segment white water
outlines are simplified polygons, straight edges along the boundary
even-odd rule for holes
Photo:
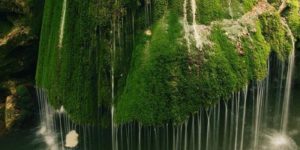
[[[65,23],[66,13],[67,4],[67,0],[63,0],[62,12],[60,26],[59,40],[58,47],[61,48],[62,46],[64,34]]]
[[[114,115],[115,109],[114,105],[115,93],[115,79],[114,69],[116,45],[116,32],[113,33],[114,38],[112,50],[111,81],[111,96],[112,100],[111,115],[112,127],[111,131],[112,139],[112,150],[118,150],[120,144],[120,149],[133,150],[137,149],[140,150],[144,149],[153,150],[166,150],[163,144],[167,143],[167,149],[172,147],[173,150],[199,150],[203,149],[210,150],[219,150],[221,147],[225,150],[244,150],[246,146],[255,149],[260,148],[267,143],[274,147],[272,150],[278,149],[278,146],[286,145],[287,141],[290,143],[294,143],[292,139],[286,135],[288,127],[288,116],[290,100],[292,78],[294,65],[295,49],[294,43],[288,62],[286,77],[285,87],[283,93],[283,105],[277,104],[283,108],[277,110],[281,114],[281,133],[275,134],[268,134],[264,133],[264,129],[269,126],[263,125],[268,116],[267,111],[264,111],[267,105],[269,83],[269,73],[266,81],[257,82],[255,86],[250,88],[246,87],[241,95],[239,92],[233,94],[231,100],[225,102],[223,106],[221,102],[210,108],[202,117],[202,109],[195,115],[190,117],[192,121],[187,121],[183,124],[170,126],[173,130],[163,129],[157,127],[153,129],[152,127],[146,128],[140,124],[136,126],[133,124],[125,125],[126,130],[122,130],[123,126],[119,129],[114,122]],[[67,133],[78,128],[65,116],[65,112],[63,105],[59,110],[53,110],[47,102],[47,96],[43,90],[39,89],[37,91],[39,102],[41,121],[41,128],[38,134],[42,135],[50,150],[64,149],[64,143],[67,145],[75,145],[67,142],[63,137]],[[91,128],[87,126],[83,126],[83,131],[81,135],[83,136],[83,149],[90,149]],[[284,69],[281,69],[280,87],[283,87],[284,73]],[[247,110],[249,111],[253,109],[252,122],[246,119],[248,117]],[[251,131],[253,137],[250,137],[246,134],[249,129],[249,124],[253,124]],[[160,141],[162,136],[161,132],[166,132],[166,141]],[[253,95],[252,99],[247,100],[248,91],[255,91],[248,95]],[[55,115],[59,116],[59,126],[55,122]],[[261,137],[264,135],[268,142],[262,143]],[[290,150],[296,150],[297,145],[294,144]],[[247,104],[248,100],[252,100],[253,106]],[[291,40],[295,42],[290,30]],[[224,116],[223,121],[220,115]],[[223,137],[219,137],[223,132]],[[172,135],[172,139],[167,137]],[[123,140],[127,142],[118,142]],[[60,134],[56,134],[57,130]],[[185,7],[187,2],[185,1]],[[139,130],[137,132],[135,128]]]
[[[261,150],[298,150],[298,147],[295,142],[291,138],[284,134],[279,133],[275,131],[271,131],[263,135],[263,143],[265,144],[258,148]]]
[[[197,49],[198,48],[202,48],[202,43],[201,38],[198,31],[197,27],[196,16],[197,7],[196,0],[191,0],[192,16],[192,24],[194,32],[194,36],[196,44]]]
[[[185,33],[184,38],[186,39],[187,45],[186,43],[188,50],[188,52],[190,52],[190,48],[191,44],[189,37],[189,27],[187,19],[187,8],[186,10],[187,6],[187,0],[184,0],[183,9],[183,17],[184,15],[183,21],[183,25]]]
[[[244,150],[249,148],[256,150],[281,150],[282,144],[289,148],[284,150],[297,150],[297,146],[293,140],[284,134],[278,133],[281,135],[269,134],[265,133],[265,131],[268,126],[267,119],[274,116],[269,116],[268,111],[263,110],[266,108],[270,110],[267,106],[266,98],[269,98],[269,81],[270,69],[268,69],[268,77],[264,80],[255,83],[253,87],[248,88],[247,86],[240,92],[234,93],[231,100],[217,104],[204,112],[206,115],[202,119],[202,109],[197,113],[191,117],[190,121],[185,121],[183,124],[172,126],[171,133],[166,135],[172,135],[172,138],[166,138],[167,141],[161,144],[169,143],[173,150],[218,150],[222,149],[227,150]],[[145,145],[149,145],[147,150],[152,150],[151,144],[151,131],[150,131],[150,136],[140,136],[143,129],[139,128],[139,142],[139,147],[143,147],[144,142],[149,143]],[[288,79],[293,78],[288,76],[293,74],[288,71],[287,74],[286,86],[283,94],[292,94],[287,92],[291,86]],[[165,150],[162,145],[160,145],[155,142],[155,149],[160,150]],[[152,135],[155,134],[155,139],[159,138],[159,128],[155,128],[155,131]],[[130,150],[135,150],[131,143],[127,149]],[[289,146],[283,142],[287,142],[293,145]],[[282,112],[287,109],[282,106]],[[292,61],[290,60],[288,66],[291,66]],[[283,81],[279,81],[279,87]],[[266,147],[272,147],[273,149],[267,149]],[[249,132],[253,134],[251,137],[248,133]],[[292,51],[291,53],[292,57],[294,55]],[[277,72],[281,74],[282,70]],[[280,101],[276,101],[276,103],[281,103]],[[252,102],[247,103],[250,99]],[[248,114],[248,111],[253,112]],[[225,117],[220,117],[220,114]],[[246,119],[249,117],[253,119]],[[283,119],[286,116],[282,116]],[[220,118],[224,118],[221,121]]]
[[[235,140],[234,144],[235,142],[234,146],[234,150],[237,150],[238,146],[237,143],[238,145],[238,138],[239,124],[239,113],[240,99],[240,92],[238,92],[237,97],[236,109],[235,116],[236,114],[235,118],[236,116],[235,121],[236,125],[235,130]]]
[[[288,124],[289,108],[290,102],[291,88],[292,82],[293,72],[295,64],[295,40],[292,32],[288,25],[286,23],[282,23],[285,24],[288,31],[289,36],[290,34],[292,45],[292,51],[291,49],[290,55],[288,61],[288,68],[286,78],[286,82],[284,94],[283,108],[282,115],[281,128],[281,132],[284,134],[286,134],[288,126]]]
[[[42,89],[37,89],[36,91],[38,99],[39,104],[40,124],[39,130],[36,134],[42,136],[44,141],[47,145],[50,150],[58,150],[58,143],[56,139],[55,126],[55,122],[53,118],[55,113],[55,112],[50,106],[48,102],[47,96],[44,90]]]
[[[242,122],[241,137],[240,150],[243,150],[244,140],[245,125],[246,119],[247,102],[248,90],[248,86],[246,86],[243,90],[244,101],[243,108],[243,117]]]

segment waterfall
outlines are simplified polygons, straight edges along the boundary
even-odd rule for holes
[[[184,16],[183,21],[183,26],[185,33],[184,37],[187,43],[188,52],[190,52],[190,47],[191,43],[189,37],[189,27],[187,19],[187,0],[184,0],[183,9],[183,18]]]
[[[295,40],[289,28],[287,27],[293,45],[287,64],[277,62],[279,67],[275,74],[280,78],[276,83],[279,89],[275,99],[278,104],[273,108],[267,105],[272,97],[270,90],[272,83],[270,67],[272,64],[271,57],[268,61],[268,74],[266,79],[262,81],[253,81],[253,84],[247,85],[240,91],[233,92],[230,99],[221,99],[207,108],[202,108],[190,115],[190,118],[180,123],[176,122],[169,122],[160,126],[145,126],[140,123],[130,123],[118,126],[114,121],[115,114],[115,100],[116,52],[121,44],[120,39],[120,27],[117,23],[116,17],[112,22],[111,69],[111,129],[106,130],[92,124],[80,125],[72,122],[62,105],[57,111],[50,106],[46,90],[39,88],[36,90],[38,98],[41,122],[39,132],[36,133],[42,137],[50,150],[67,149],[66,147],[71,146],[81,150],[98,149],[102,148],[116,150],[210,150],[243,150],[246,148],[265,150],[261,145],[268,143],[274,146],[274,141],[287,140],[293,144],[291,150],[295,150],[297,146],[287,134],[288,124],[288,116],[295,55]],[[282,124],[279,129],[267,123],[272,114],[268,109],[272,109],[275,114],[281,114],[278,120],[275,119],[275,124]],[[191,0],[193,12],[193,24],[194,34],[196,34],[196,12],[195,1]],[[186,14],[187,0],[184,0],[184,17],[186,27],[185,30],[189,32],[189,26],[187,22]],[[106,134],[111,135],[111,139],[103,138]],[[189,42],[189,36],[187,33],[187,42]],[[268,130],[275,130],[276,132],[268,132]],[[69,142],[69,138],[73,139],[74,141]]]
[[[111,130],[112,146],[112,150],[117,150],[116,135],[116,131],[115,133],[116,126],[114,121],[115,103],[114,105],[115,101],[114,103],[115,97],[115,56],[117,43],[116,41],[117,39],[116,32],[120,33],[119,32],[119,27],[116,27],[117,23],[117,18],[114,18],[111,25],[112,25],[112,32],[113,32],[112,36],[112,40],[111,57]],[[119,37],[119,34],[118,35]]]
[[[183,26],[185,34],[184,37],[187,43],[188,52],[190,52],[191,48],[192,41],[191,43],[190,37],[193,37],[195,43],[197,48],[201,50],[202,46],[203,46],[203,42],[201,38],[200,32],[197,30],[200,30],[199,26],[197,23],[196,15],[197,11],[197,5],[195,0],[191,0],[190,3],[191,3],[192,15],[192,24],[191,26],[189,25],[187,17],[188,17],[187,6],[188,8],[188,0],[184,0],[183,9]],[[192,36],[190,33],[192,29],[193,33]]]
[[[244,137],[245,127],[246,117],[247,103],[248,87],[247,85],[243,90],[243,97],[244,95],[243,99],[244,97],[243,108],[243,113],[242,124],[241,135],[240,150],[243,150]]]
[[[259,140],[260,133],[261,127],[261,123],[262,107],[262,103],[264,96],[264,90],[265,82],[263,81],[259,81],[261,82],[257,82],[256,96],[255,107],[255,115],[254,130],[253,149],[257,149],[258,144]]]
[[[65,22],[66,12],[67,4],[67,0],[63,0],[62,12],[60,24],[59,40],[58,47],[61,48],[62,46],[63,39],[64,35]]]
[[[39,131],[36,133],[42,137],[47,146],[50,150],[58,150],[58,143],[55,131],[56,130],[54,117],[55,111],[53,110],[48,102],[48,97],[45,91],[42,89],[37,88],[36,90],[39,107],[40,123]]]
[[[290,34],[292,45],[292,49],[290,53],[290,55],[288,61],[288,65],[286,78],[286,82],[284,94],[283,105],[282,115],[281,128],[281,132],[284,134],[286,134],[287,129],[288,125],[288,120],[289,110],[290,100],[292,81],[293,72],[295,64],[295,40],[292,32],[288,25],[285,23],[283,24],[285,24],[288,31],[289,36]],[[283,20],[282,22],[284,22]]]
[[[191,0],[192,16],[193,16],[192,19],[192,24],[194,32],[194,36],[196,44],[197,49],[198,48],[201,48],[202,47],[201,40],[197,27],[196,16],[197,7],[196,0]]]
[[[202,109],[200,108],[198,115],[200,115],[196,118],[198,118],[198,125],[197,123],[198,127],[198,150],[201,150],[202,144]]]
[[[238,144],[237,146],[238,142],[238,136],[239,122],[239,113],[240,99],[240,92],[238,92],[237,97],[236,109],[235,116],[236,114],[235,123],[236,121],[235,135],[234,150],[237,150]]]
[[[94,127],[89,125],[80,125],[73,123],[65,110],[63,106],[56,110],[52,107],[48,101],[47,91],[43,89],[36,87],[36,90],[39,108],[40,124],[39,129],[36,134],[38,139],[41,137],[46,145],[45,149],[52,150],[62,150],[72,148],[87,150],[92,149],[99,146],[98,145],[94,146],[90,145],[89,141],[93,140],[93,137],[99,136],[97,132],[90,133]]]
[[[211,114],[211,110],[209,109],[206,111],[207,115],[207,128],[206,143],[206,150],[210,150],[210,125],[211,119],[210,121]]]

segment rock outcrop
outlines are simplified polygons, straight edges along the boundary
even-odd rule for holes
[[[12,95],[11,95],[6,98],[5,109],[5,128],[8,130],[12,127],[15,121],[19,118],[20,114],[20,110],[17,109],[16,104],[16,96]]]
[[[24,100],[24,95],[17,94],[17,87],[21,87],[26,84],[32,86],[34,82],[35,68],[37,59],[37,55],[41,22],[43,6],[44,0],[0,0],[0,5],[0,71],[0,135],[6,131],[8,131],[14,128],[18,128],[16,124],[29,117],[26,116],[31,113],[26,111],[32,107],[33,97],[35,96],[25,96],[27,100]],[[28,105],[24,102],[24,101],[28,101]],[[28,114],[24,115],[24,111]]]

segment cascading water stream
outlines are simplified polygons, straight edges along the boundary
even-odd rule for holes
[[[62,12],[60,24],[59,40],[58,47],[60,47],[61,49],[62,46],[64,34],[65,22],[66,14],[67,4],[67,0],[63,0]]]
[[[198,118],[198,150],[201,150],[202,144],[202,108],[200,108],[198,115],[200,115],[196,118]]]
[[[57,136],[55,132],[55,123],[54,118],[55,112],[51,107],[48,102],[47,96],[45,91],[43,89],[37,88],[36,87],[36,91],[39,105],[40,123],[39,132],[38,130],[37,134],[42,136],[44,141],[47,145],[48,149],[53,150],[57,150],[59,146],[57,140],[56,141]]]
[[[237,143],[238,145],[238,138],[239,124],[239,113],[240,99],[240,92],[238,92],[237,97],[236,110],[235,114],[236,112],[235,116],[236,114],[235,123],[236,121],[235,135],[234,150],[237,150],[238,146]]]
[[[286,23],[282,23],[285,24],[288,31],[289,36],[290,34],[292,45],[292,47],[288,61],[288,65],[286,79],[285,89],[284,93],[283,106],[282,114],[281,127],[281,132],[284,134],[286,134],[288,126],[289,107],[290,103],[292,82],[294,66],[295,66],[295,39],[291,30],[287,24]],[[281,21],[284,22],[286,21]]]
[[[111,126],[112,146],[112,150],[117,150],[116,136],[115,131],[115,127],[114,116],[115,108],[114,104],[115,96],[115,64],[114,66],[115,62],[116,42],[116,20],[114,19],[112,24],[113,38],[113,43],[111,51]]]
[[[210,126],[211,122],[211,111],[209,108],[207,111],[206,109],[207,119],[207,127],[206,142],[206,150],[210,150],[210,132],[211,128],[210,130],[211,126],[210,128],[211,124]]]
[[[255,115],[254,130],[253,149],[257,149],[258,144],[259,140],[260,133],[261,127],[261,118],[262,112],[261,107],[262,109],[262,103],[264,96],[264,92],[265,82],[263,81],[259,81],[261,82],[257,82],[256,96],[255,109]]]
[[[170,126],[167,124],[162,127],[145,127],[141,124],[135,125],[134,123],[123,125],[118,128],[114,121],[115,105],[115,66],[117,46],[121,45],[121,27],[117,23],[119,19],[113,18],[112,25],[111,70],[111,134],[112,150],[171,150],[204,150],[217,150],[221,149],[226,150],[244,150],[246,146],[255,149],[259,149],[261,144],[260,138],[264,130],[268,125],[265,121],[269,116],[268,109],[270,68],[270,60],[268,63],[268,75],[267,79],[263,81],[259,81],[251,87],[246,86],[241,92],[233,93],[231,100],[222,100],[218,103],[214,104],[206,112],[203,107],[182,124],[175,123]],[[50,150],[65,149],[67,141],[65,137],[69,132],[78,131],[81,138],[78,149],[90,150],[94,148],[90,142],[94,137],[101,136],[99,133],[93,135],[93,129],[98,128],[91,125],[86,125],[80,126],[73,123],[64,110],[63,106],[57,112],[49,105],[46,92],[44,90],[37,88],[41,121],[41,130],[37,133],[43,137],[45,142]],[[288,61],[288,66],[285,70],[285,65],[282,63],[279,70],[280,78],[278,83],[280,88],[285,89],[282,93],[278,91],[278,95],[283,95],[283,101],[282,96],[278,96],[278,107],[283,103],[282,108],[275,110],[280,114],[281,124],[280,130],[282,135],[287,136],[290,98],[295,55],[295,40],[291,31],[285,23],[291,38],[293,45]],[[196,16],[196,10],[197,8],[195,0],[191,0],[192,16],[192,24],[190,27],[187,20],[187,10],[188,0],[185,0],[183,9],[184,17],[184,29],[186,33],[185,37],[188,45],[188,51],[191,44],[189,32],[193,30],[196,46],[201,48],[201,40],[197,29]],[[63,0],[59,39],[59,47],[62,47],[67,4],[67,0]],[[146,9],[148,22],[150,22],[151,7]],[[134,14],[132,14],[132,29],[134,32]],[[284,71],[287,71],[284,87]],[[105,140],[99,138],[99,143],[103,144]],[[249,98],[253,96],[253,102],[249,102]],[[274,140],[274,138],[268,136],[269,139]],[[248,137],[248,133],[254,134]],[[248,117],[253,119],[247,119]]]
[[[228,106],[226,100],[224,103],[225,110],[224,125],[223,141],[223,149],[226,150],[227,146],[227,139],[226,141],[227,137],[227,128],[228,124],[227,126],[228,118]]]
[[[244,101],[243,106],[243,115],[242,124],[241,135],[240,150],[243,150],[244,140],[245,124],[246,118],[247,102],[248,90],[248,86],[246,86],[243,90]]]
[[[189,53],[190,51],[190,47],[191,43],[189,37],[189,27],[187,19],[187,0],[184,0],[183,9],[183,26],[185,33],[184,37],[187,43],[187,49]]]
[[[194,36],[196,44],[197,49],[198,48],[201,48],[202,47],[201,40],[199,33],[197,29],[196,15],[197,7],[196,0],[191,0],[192,16],[192,25],[194,32]]]

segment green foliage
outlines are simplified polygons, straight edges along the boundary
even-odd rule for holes
[[[292,48],[292,44],[291,46],[292,41],[290,41],[291,38],[287,31],[286,27],[283,25],[280,17],[278,13],[265,13],[260,16],[260,22],[262,33],[267,42],[270,44],[272,50],[276,52],[277,56],[280,60],[283,60],[288,57],[289,54]]]
[[[205,45],[202,51],[197,50],[192,42],[191,47],[192,53],[188,53],[180,20],[182,16],[183,0],[153,0],[153,11],[146,11],[144,2],[131,0],[119,2],[113,2],[106,0],[101,2],[90,0],[84,1],[78,0],[68,1],[63,43],[62,47],[58,46],[61,17],[62,1],[52,0],[46,0],[36,80],[38,86],[47,89],[51,104],[56,108],[63,105],[73,120],[79,123],[97,123],[100,119],[102,124],[109,122],[110,106],[115,105],[117,123],[125,123],[137,121],[147,125],[158,125],[171,120],[177,123],[181,123],[192,113],[196,112],[200,106],[211,107],[220,100],[227,100],[233,92],[238,91],[251,81],[263,80],[267,74],[267,61],[271,51],[275,52],[280,59],[284,60],[288,55],[291,47],[287,31],[281,22],[279,14],[263,14],[256,23],[255,30],[247,35],[243,35],[235,41],[230,39],[220,25],[211,25],[211,34],[209,38],[212,44]],[[243,1],[239,0],[232,0],[231,7],[233,13],[230,17],[227,1],[215,0],[197,0],[197,23],[210,24],[212,21],[239,17],[251,9],[256,4],[256,0]],[[191,23],[191,11],[188,12],[189,23]],[[114,89],[112,89],[111,83],[114,78]],[[150,26],[146,21],[150,15]],[[189,0],[188,8],[190,11],[191,5]],[[114,99],[112,99],[112,90],[114,90]]]
[[[248,53],[248,59],[251,70],[250,78],[248,79],[253,80],[263,80],[267,75],[267,69],[268,65],[267,61],[271,52],[270,45],[265,39],[262,33],[260,25],[258,21],[256,24],[256,28],[254,33],[251,33],[251,39],[247,38],[243,38],[243,39],[242,43],[244,48]]]
[[[224,19],[237,18],[241,16],[245,13],[252,9],[252,7],[256,4],[257,0],[233,0],[229,1],[221,0],[196,0],[197,6],[197,21],[203,24],[208,24],[213,21]]]
[[[223,9],[223,0],[196,0],[197,6],[197,19],[200,21],[197,21],[203,24],[208,24],[212,21],[217,20],[224,18],[229,18],[229,12],[226,11],[226,9]],[[226,8],[225,6],[224,8]]]
[[[179,43],[178,38],[182,36],[180,32],[182,28],[178,21],[178,17],[176,13],[171,11],[157,22],[152,29],[153,33],[150,39],[144,35],[140,35],[139,39],[141,39],[133,53],[133,63],[131,67],[131,70],[128,76],[124,92],[118,100],[116,118],[119,123],[122,123],[137,120],[145,124],[159,124],[171,119],[181,121],[185,119],[187,113],[191,111],[191,101],[186,101],[187,99],[184,91],[187,86],[184,76],[187,68],[187,58],[186,51],[183,46]]]
[[[109,117],[112,100],[111,96],[112,66],[114,67],[115,93],[116,98],[122,90],[128,70],[129,62],[131,57],[132,41],[134,41],[134,29],[139,31],[144,25],[139,22],[144,18],[135,15],[134,9],[138,10],[141,8],[129,8],[125,10],[122,3],[111,3],[111,1],[80,1],[82,0],[67,1],[67,5],[62,46],[59,46],[59,41],[63,1],[55,1],[47,0],[45,4],[44,17],[40,46],[39,57],[36,80],[38,86],[47,90],[50,102],[56,109],[63,105],[66,110],[74,121],[78,123],[95,123],[99,121],[102,125],[106,123]],[[124,20],[131,20],[125,22]]]
[[[217,27],[212,31],[211,39],[214,43],[213,47],[206,50],[208,54],[206,54],[205,58],[207,61],[201,67],[199,78],[200,83],[199,90],[201,99],[206,106],[210,106],[214,104],[223,98],[227,99],[226,98],[230,96],[232,92],[237,91],[247,84],[248,80],[248,73],[247,73],[249,66],[247,62],[247,57],[241,56],[238,53],[235,46],[228,39],[225,35],[222,30]]]
[[[154,6],[152,7],[156,9],[154,9],[154,13],[153,16],[154,14],[154,18],[155,22],[157,20],[164,15],[164,14],[167,9],[168,1],[166,0],[153,0]],[[150,1],[152,0],[148,0]]]
[[[284,16],[285,16],[290,27],[295,37],[300,39],[300,14],[299,16],[300,9],[300,5],[298,0],[288,0],[287,3],[288,7],[286,11],[284,12]]]

